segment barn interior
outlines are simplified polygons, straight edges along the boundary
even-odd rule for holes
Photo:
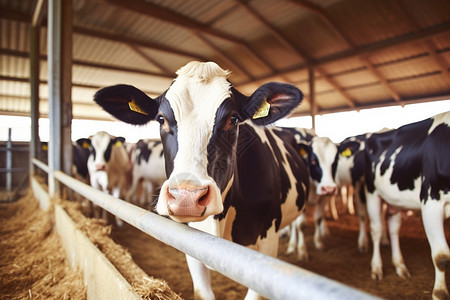
[[[303,91],[306,98],[291,116],[315,116],[331,113],[445,100],[450,98],[450,2],[446,0],[378,0],[231,0],[79,0],[75,1],[37,0],[0,0],[0,115],[32,117],[32,139],[30,143],[12,143],[18,150],[12,154],[12,165],[7,164],[7,151],[0,151],[1,170],[11,169],[0,173],[0,187],[3,191],[12,186],[16,198],[23,196],[28,184],[30,171],[36,168],[29,159],[39,156],[39,118],[49,118],[55,125],[51,127],[51,137],[61,146],[51,150],[55,155],[48,161],[53,169],[71,173],[70,126],[72,119],[115,120],[92,101],[94,93],[100,88],[119,83],[132,84],[153,97],[161,94],[169,87],[179,68],[190,61],[214,61],[224,68],[232,71],[230,80],[243,94],[250,94],[264,82],[275,81],[291,83]],[[415,225],[403,230],[403,235],[409,249],[420,248],[417,252],[412,251],[407,261],[422,261],[413,268],[413,278],[407,282],[388,271],[384,282],[371,282],[368,268],[370,256],[357,258],[361,268],[356,270],[365,276],[363,285],[350,275],[346,261],[357,255],[352,230],[357,226],[353,219],[343,216],[339,220],[330,220],[330,226],[346,238],[344,242],[332,239],[325,254],[337,257],[347,252],[342,265],[334,261],[326,262],[338,271],[327,276],[384,298],[403,298],[429,299],[432,286],[433,270],[425,235],[417,218],[404,221]],[[146,270],[155,269],[158,276],[177,277],[164,272],[166,265],[154,266],[147,260],[162,261],[163,257],[149,258],[145,250],[131,247],[140,238],[148,248],[152,243],[177,257],[173,265],[183,264],[183,254],[139,233],[130,234],[131,231],[117,230],[115,239],[125,243],[132,255],[141,257]],[[246,288],[216,274],[214,278],[229,292],[227,299],[242,299]],[[305,265],[286,255],[280,257],[292,263],[325,274],[329,267],[313,263],[321,260],[321,252],[313,252],[313,260]],[[184,265],[181,274],[187,280],[175,287],[189,300],[193,294],[187,269]],[[59,194],[58,186],[49,183],[50,194]],[[6,149],[9,143],[2,141],[0,146]],[[394,289],[399,286],[405,286],[401,292]],[[420,256],[428,257],[424,263]]]

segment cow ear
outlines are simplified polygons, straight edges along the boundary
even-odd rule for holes
[[[307,160],[309,155],[310,150],[310,146],[306,143],[299,143],[298,145],[299,153],[304,160]]]
[[[125,138],[123,137],[115,137],[115,138],[111,140],[111,142],[114,146],[118,147],[122,147],[125,142]]]
[[[260,87],[247,99],[246,103],[241,106],[243,117],[251,119],[254,124],[261,125],[266,125],[274,122],[288,115],[303,100],[303,95],[301,91],[293,85],[281,83],[272,82],[264,84]]]
[[[154,119],[158,111],[159,104],[157,100],[152,99],[139,89],[129,85],[116,85],[101,89],[94,95],[94,101],[110,114],[120,120],[127,123],[137,125],[143,125]]]
[[[87,149],[89,148],[91,144],[91,140],[87,138],[81,138],[76,141],[76,143],[81,147]]]

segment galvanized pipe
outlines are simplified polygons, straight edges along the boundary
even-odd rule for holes
[[[193,257],[226,276],[256,291],[265,297],[272,299],[377,299],[378,298],[282,261],[257,252],[250,249],[191,228],[183,224],[180,224],[97,190],[59,171],[55,171],[54,175],[57,180],[79,193],[101,207],[135,227],[157,239]]]
[[[8,170],[6,174],[6,182],[7,200],[11,200],[12,182],[12,175],[11,171],[12,167],[12,129],[8,127],[8,139],[6,145],[6,169]]]
[[[47,173],[49,172],[49,168],[48,165],[39,160],[35,158],[32,158],[31,160],[33,164],[37,166],[41,169]]]

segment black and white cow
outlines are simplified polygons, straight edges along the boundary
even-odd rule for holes
[[[445,272],[450,260],[450,251],[445,235],[444,220],[450,216],[450,111],[425,120],[403,126],[395,130],[370,135],[365,141],[365,157],[366,161],[365,176],[366,195],[374,250],[372,260],[372,278],[381,279],[383,275],[382,268],[382,262],[379,249],[382,230],[380,215],[380,198],[395,207],[413,210],[421,210],[424,227],[431,249],[431,254],[435,269],[435,281],[433,291],[433,299],[448,299],[449,295],[445,279]],[[409,272],[404,263],[400,249],[398,235],[402,217],[397,213],[388,224],[393,254],[392,260],[398,275],[404,277],[409,277]]]
[[[144,139],[138,141],[130,152],[132,168],[132,179],[131,184],[127,192],[126,198],[128,202],[134,202],[139,187],[142,186],[141,196],[138,202],[138,206],[145,207],[152,203],[154,189],[160,187],[167,178],[166,176],[163,146],[160,140],[150,139]],[[150,201],[145,201],[149,199],[150,197]]]
[[[324,250],[323,238],[327,233],[327,228],[325,222],[325,205],[330,201],[330,196],[335,194],[336,190],[336,184],[333,178],[332,168],[337,151],[337,147],[329,138],[317,136],[312,129],[298,128],[281,128],[282,131],[287,131],[293,134],[296,140],[297,149],[308,167],[310,179],[310,191],[308,197],[308,204],[316,206],[313,217],[315,226],[314,241],[316,249]],[[296,233],[302,232],[299,229],[306,221],[304,213],[291,224],[290,228],[291,232],[287,250],[288,254],[293,252],[298,245],[297,253],[299,260],[307,260],[308,258],[306,247],[304,240],[300,237],[297,238]]]
[[[179,222],[190,222],[191,226],[273,256],[277,255],[279,229],[289,224],[303,211],[309,187],[309,179],[304,163],[294,147],[294,137],[278,136],[277,131],[262,126],[273,122],[289,114],[302,100],[302,93],[292,85],[277,83],[267,83],[260,87],[249,97],[239,93],[227,79],[229,73],[214,63],[191,62],[177,71],[178,75],[168,90],[156,99],[152,99],[132,86],[120,85],[101,89],[95,96],[95,101],[107,111],[123,121],[133,124],[145,124],[155,118],[161,124],[160,131],[164,148],[167,178],[162,187],[157,205],[157,212]],[[214,299],[210,281],[209,269],[198,261],[187,256],[188,264],[193,280],[196,299]],[[260,298],[255,291],[249,290],[246,299]]]
[[[131,168],[130,158],[124,145],[126,138],[112,136],[104,131],[99,131],[88,139],[80,140],[81,143],[86,143],[90,145],[90,155],[87,163],[90,179],[91,186],[108,193],[117,198],[124,197],[126,194]],[[98,210],[94,210],[95,217],[100,217]],[[116,217],[117,224],[121,225],[122,221]],[[106,215],[102,216],[106,219]],[[103,211],[104,214],[107,212]]]
[[[337,145],[338,150],[335,159],[332,172],[336,183],[339,188],[346,187],[348,193],[353,190],[353,195],[347,195],[353,199],[347,201],[354,201],[356,208],[356,214],[359,219],[359,225],[358,248],[359,252],[364,253],[368,251],[368,238],[366,230],[367,209],[366,204],[366,200],[364,192],[364,180],[365,164],[366,164],[364,151],[365,147],[365,142],[366,135],[360,135],[356,136],[350,137],[347,138]]]

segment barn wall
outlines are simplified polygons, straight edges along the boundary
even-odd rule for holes
[[[20,168],[24,171],[16,172],[12,172],[12,189],[18,188],[23,183],[27,180],[29,169],[29,142],[12,142],[12,168]],[[6,141],[0,141],[0,169],[6,168]],[[0,190],[6,190],[6,172],[2,171],[0,174]]]

